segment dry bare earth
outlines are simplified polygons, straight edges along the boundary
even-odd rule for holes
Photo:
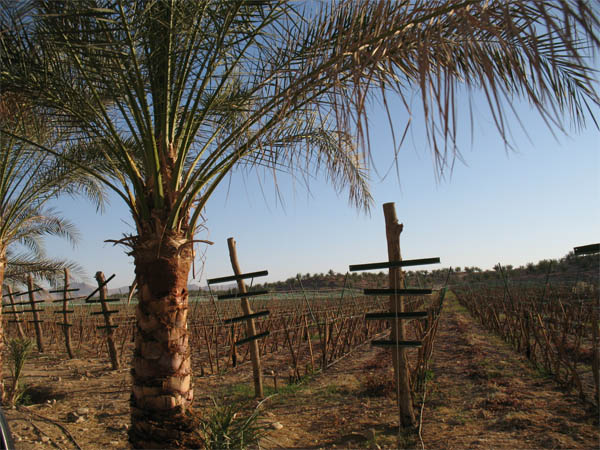
[[[554,382],[539,373],[501,341],[485,332],[454,300],[449,300],[443,312],[432,365],[432,379],[428,384],[422,424],[422,440],[425,448],[599,448],[598,409],[561,390]],[[279,422],[284,428],[270,431],[260,445],[270,448],[393,448],[397,446],[397,416],[392,386],[385,381],[391,379],[389,356],[384,350],[367,346],[357,349],[323,374],[307,379],[302,385],[281,388],[285,380],[279,380],[280,393],[265,401],[261,407],[266,423]],[[110,371],[107,359],[65,360],[58,357],[35,355],[26,366],[25,383],[38,388],[40,404],[6,411],[10,425],[17,438],[17,449],[44,448],[74,449],[126,448],[130,381],[128,370]],[[217,395],[229,401],[251,400],[251,368],[246,364],[225,375],[196,379],[196,396],[200,404],[207,405],[211,396]],[[402,447],[421,447],[418,435],[407,433],[399,440]],[[79,409],[82,419],[75,423],[73,414]],[[273,381],[269,377],[265,384],[272,389]]]

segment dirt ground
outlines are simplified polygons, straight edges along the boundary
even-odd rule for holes
[[[286,379],[279,379],[276,393],[272,376],[265,379],[268,398],[259,405],[264,423],[271,428],[261,442],[262,448],[418,448],[422,449],[487,448],[600,448],[599,409],[577,398],[573,393],[563,392],[556,383],[537,371],[503,342],[483,330],[454,300],[449,300],[443,310],[424,403],[420,394],[414,406],[420,419],[420,432],[399,433],[389,351],[366,345],[356,349],[325,372],[306,377],[301,384],[288,385]],[[30,387],[29,400],[38,404],[5,410],[18,449],[80,449],[128,448],[127,431],[129,421],[128,402],[130,391],[129,368],[111,372],[107,359],[81,359],[67,360],[57,356],[34,354],[26,366],[23,380]],[[195,378],[196,403],[200,409],[210,407],[213,396],[225,401],[252,401],[251,368],[246,364],[225,375]]]

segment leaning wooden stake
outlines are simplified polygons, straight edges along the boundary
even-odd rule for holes
[[[112,324],[112,320],[109,314],[116,312],[116,311],[108,309],[107,302],[107,289],[104,274],[100,271],[96,273],[95,277],[98,283],[100,290],[100,301],[105,322],[105,326],[99,327],[105,329],[110,359],[111,359],[112,370],[116,370],[120,368],[117,349],[114,340],[114,330],[117,326]]]
[[[263,387],[262,372],[259,349],[257,340],[254,340],[248,343],[252,362],[255,391],[255,397],[260,398],[264,397]],[[230,258],[233,270],[235,275],[241,275],[242,273],[238,262],[234,237],[227,240],[228,244]],[[245,322],[247,323],[247,336],[253,336],[257,335],[254,319],[249,319]],[[241,297],[241,303],[242,309],[245,315],[249,315],[253,313],[250,307],[249,300],[245,297]],[[247,291],[243,279],[238,279],[237,282],[239,293],[246,293]]]
[[[21,324],[23,321],[19,319],[17,310],[15,304],[12,289],[10,286],[7,286],[7,292],[9,299],[11,307],[12,314],[14,315],[14,320],[9,320],[9,322],[15,322],[20,338],[23,339],[25,338],[25,334]]]
[[[28,282],[28,292],[31,308],[30,312],[32,312],[33,318],[32,323],[33,321],[35,329],[36,337],[36,342],[38,350],[42,354],[44,351],[42,334],[41,321],[39,317],[39,311],[36,307],[36,303],[34,295],[34,290],[33,279],[31,275],[28,275],[27,284]]]
[[[410,388],[410,377],[406,349],[395,345],[392,349],[392,358],[396,380],[398,384],[397,397],[399,412],[399,420],[401,427],[411,427],[415,425],[415,417],[412,402],[412,396]],[[403,228],[403,224],[399,224],[397,217],[394,203],[385,203],[383,207],[385,220],[388,255],[388,261],[401,261],[400,242],[400,234]],[[394,289],[404,289],[404,280],[401,267],[389,267],[389,288]],[[392,319],[390,341],[399,342],[405,340],[405,327],[403,321]],[[390,311],[395,313],[404,311],[403,297],[393,293],[390,297]]]
[[[65,344],[66,348],[69,358],[74,359],[74,354],[71,345],[71,328],[72,324],[69,321],[69,311],[68,307],[69,297],[69,269],[64,267],[64,277],[63,300],[63,307],[62,311],[63,317],[63,321],[62,326],[65,339]]]

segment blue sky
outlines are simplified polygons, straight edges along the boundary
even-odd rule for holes
[[[441,267],[468,265],[490,268],[497,263],[519,265],[546,258],[560,258],[577,245],[600,242],[600,133],[591,123],[583,132],[555,137],[527,105],[517,104],[516,108],[530,138],[521,131],[516,121],[512,123],[514,151],[507,152],[491,120],[481,107],[475,112],[476,124],[472,141],[468,124],[461,128],[460,146],[465,162],[456,161],[452,174],[440,180],[436,176],[431,151],[425,137],[418,112],[414,114],[412,132],[399,153],[399,178],[394,169],[383,181],[372,171],[372,192],[374,200],[370,216],[348,205],[346,192],[338,195],[322,176],[310,182],[310,193],[304,186],[281,174],[278,181],[283,204],[275,193],[272,180],[258,175],[235,173],[229,182],[222,185],[208,203],[205,214],[207,233],[198,237],[215,242],[206,248],[204,270],[192,282],[204,285],[207,278],[232,274],[226,241],[229,236],[236,238],[239,260],[243,271],[269,270],[270,276],[259,281],[277,281],[300,273],[345,272],[350,264],[386,261],[386,247],[382,203],[395,202],[398,216],[405,226],[401,238],[403,258],[441,257]],[[123,249],[103,242],[134,231],[126,208],[115,197],[104,214],[98,216],[92,206],[78,200],[62,199],[55,203],[65,216],[77,224],[84,238],[74,251],[66,243],[55,239],[48,240],[48,253],[73,259],[84,268],[90,284],[97,269],[117,276],[111,287],[127,286],[133,279],[133,262]],[[393,163],[393,146],[386,119],[381,109],[373,107],[370,115],[372,152],[378,170],[382,175]],[[394,103],[394,115],[401,130],[407,115]],[[198,258],[196,272],[203,267]]]

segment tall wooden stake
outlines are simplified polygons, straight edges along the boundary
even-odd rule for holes
[[[23,322],[19,318],[16,307],[14,303],[14,299],[12,289],[9,285],[6,286],[9,299],[11,305],[11,309],[14,316],[14,323],[16,324],[19,335],[21,339],[25,339],[25,334],[21,324]]]
[[[410,387],[409,371],[408,362],[405,349],[395,345],[392,349],[392,358],[396,380],[398,384],[397,397],[399,412],[399,421],[402,428],[415,426],[415,418]],[[383,204],[386,229],[388,256],[389,261],[401,261],[400,242],[400,234],[403,228],[403,224],[398,224],[394,202]],[[389,272],[389,288],[394,289],[404,289],[404,278],[401,267],[390,267]],[[405,327],[402,320],[391,320],[391,332],[390,341],[397,342],[405,340]],[[395,313],[404,311],[403,297],[393,293],[390,297],[390,311]]]
[[[74,356],[71,345],[71,325],[68,320],[69,316],[68,304],[69,300],[69,269],[64,267],[64,278],[63,301],[63,324],[62,324],[65,340],[65,344],[66,348],[69,358],[73,359]]]
[[[36,335],[36,342],[39,353],[44,353],[42,334],[41,323],[35,301],[34,292],[34,287],[32,275],[28,275],[27,283],[28,283],[29,298],[31,307],[31,311],[33,315],[33,321],[35,329]]]
[[[260,398],[264,397],[263,387],[262,372],[259,349],[257,340],[254,340],[248,343],[252,362],[255,391],[255,397]],[[235,275],[240,275],[242,274],[237,257],[235,240],[232,237],[227,239],[230,258],[233,270]],[[241,297],[241,307],[245,315],[253,314],[247,297]],[[255,324],[253,319],[249,319],[246,321],[247,325],[247,336],[254,336],[257,334]],[[238,279],[237,282],[239,293],[246,293],[247,291],[243,279]]]
[[[106,333],[108,347],[111,364],[113,370],[118,370],[120,366],[119,362],[117,349],[114,340],[114,327],[110,314],[114,311],[109,310],[106,302],[107,296],[107,288],[105,282],[105,278],[103,273],[99,271],[96,273],[95,277],[100,287],[100,301],[105,321],[105,326],[101,327],[105,329]]]

